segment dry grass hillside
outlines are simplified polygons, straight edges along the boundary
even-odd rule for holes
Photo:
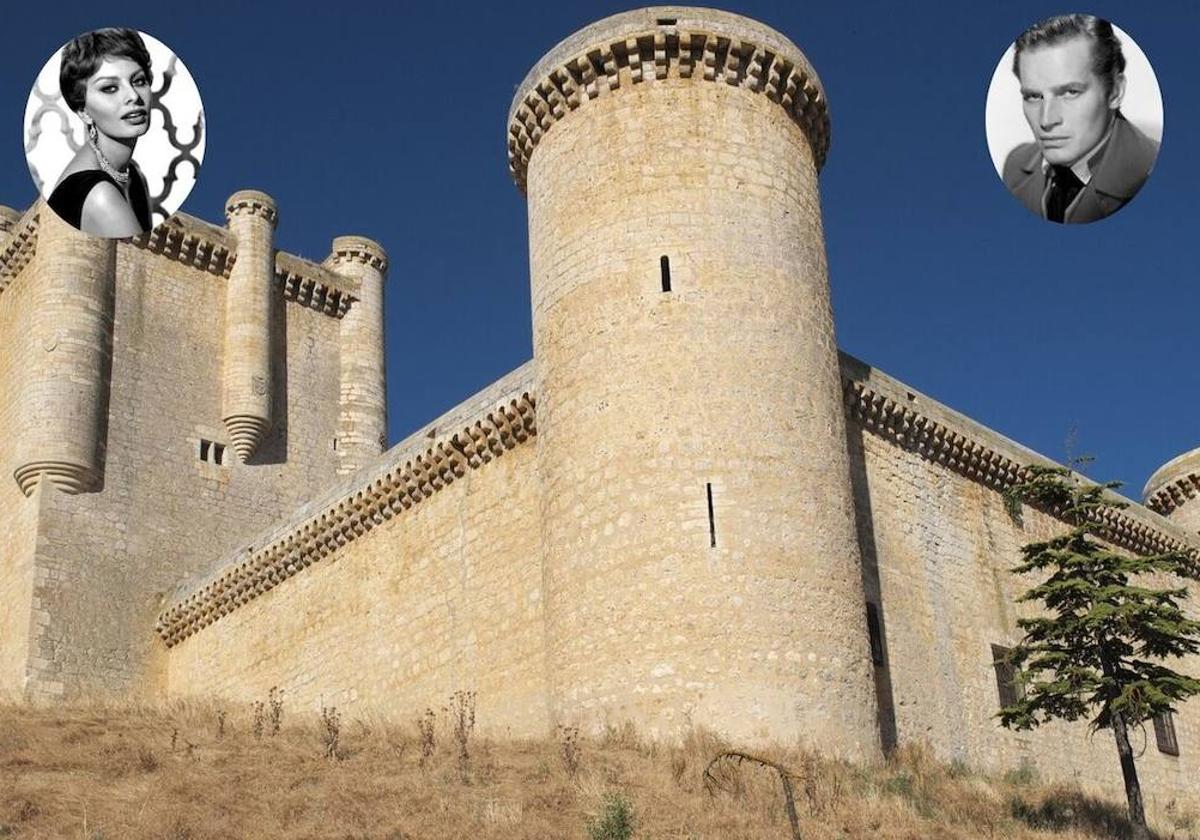
[[[728,744],[699,731],[678,747],[649,744],[627,727],[590,741],[564,729],[554,739],[504,742],[479,738],[474,729],[473,698],[459,694],[449,705],[403,727],[327,714],[321,718],[303,717],[277,695],[250,709],[195,704],[156,708],[93,704],[38,709],[0,704],[0,838],[78,838],[82,840],[241,838],[567,838],[614,840],[625,838],[792,838],[778,773],[760,766],[723,762],[715,771],[717,785],[705,786],[704,769]],[[1072,788],[1041,785],[1030,771],[991,779],[933,761],[921,748],[906,748],[885,765],[860,768],[792,748],[779,747],[758,754],[791,770],[802,838],[1120,838],[1126,829],[1120,804],[1094,799]],[[1200,813],[1169,804],[1151,814],[1158,838],[1200,838]]]

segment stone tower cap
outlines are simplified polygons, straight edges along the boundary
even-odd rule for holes
[[[0,232],[7,231],[20,220],[23,214],[12,208],[0,204]]]
[[[812,65],[792,41],[776,30],[745,16],[714,9],[685,6],[653,6],[612,15],[579,30],[558,43],[536,63],[517,88],[508,113],[509,167],[523,192],[526,166],[542,133],[550,129],[553,122],[597,95],[609,87],[603,83],[598,91],[588,82],[586,96],[580,96],[580,58],[587,58],[597,79],[616,72],[613,65],[624,66],[628,40],[637,38],[644,67],[653,38],[655,66],[661,69],[664,51],[667,62],[673,63],[682,36],[708,36],[709,49],[718,38],[717,54],[722,67],[717,69],[715,79],[710,67],[693,55],[687,67],[698,66],[698,77],[746,87],[766,94],[784,107],[801,126],[810,142],[818,171],[822,167],[829,145],[829,114],[824,89]],[[695,37],[687,41],[697,50]]]
[[[1166,495],[1169,496],[1170,486],[1182,481],[1188,480],[1190,476],[1200,477],[1200,447],[1183,454],[1169,461],[1153,473],[1144,487],[1143,496],[1146,505],[1159,512],[1163,512],[1160,508],[1172,509],[1176,506],[1167,498],[1158,499],[1152,498],[1164,491],[1168,491]]]
[[[343,262],[354,261],[362,262],[375,268],[385,274],[388,267],[388,256],[386,250],[376,241],[367,237],[356,235],[345,235],[337,237],[332,241],[331,250],[327,263],[332,265]]]
[[[262,215],[273,225],[277,224],[278,216],[277,204],[274,199],[264,192],[250,189],[236,191],[226,202],[225,210],[227,219],[235,215],[252,214]]]

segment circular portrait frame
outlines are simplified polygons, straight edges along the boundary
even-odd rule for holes
[[[1123,122],[1118,152],[1128,152],[1120,155],[1104,153],[1100,160],[1108,159],[1110,171],[1118,164],[1112,162],[1119,157],[1130,160],[1127,167],[1133,169],[1114,179],[1114,172],[1102,173],[1099,181],[1092,185],[1092,191],[1103,189],[1112,180],[1111,197],[1106,197],[1089,213],[1081,213],[1079,218],[1066,217],[1065,222],[1091,222],[1117,212],[1130,200],[1148,178],[1163,138],[1164,110],[1161,90],[1149,59],[1135,40],[1115,23],[1110,22],[1125,59],[1124,90],[1119,109]],[[1043,185],[1035,163],[1046,169],[1060,160],[1044,160],[1050,153],[1039,155],[1041,141],[1025,115],[1023,87],[1013,70],[1017,44],[1015,40],[1004,52],[994,70],[987,93],[985,109],[985,131],[990,159],[997,174],[1008,190],[1032,212],[1046,219],[1044,203],[1039,211],[1037,193]],[[1093,174],[1074,160],[1086,180]],[[1032,26],[1028,32],[1054,19],[1048,19]],[[1064,40],[1085,35],[1068,35]],[[1021,183],[1023,175],[1032,180]],[[1123,131],[1131,125],[1135,132]],[[1061,45],[1061,40],[1053,43],[1054,48]]]
[[[147,128],[137,139],[131,157],[144,181],[151,228],[158,226],[179,209],[195,185],[204,156],[207,137],[205,117],[199,89],[184,63],[167,45],[147,33],[134,30],[140,36],[150,59],[151,76],[148,87]],[[60,90],[59,76],[63,52],[72,42],[94,33],[120,30],[93,30],[65,43],[44,63],[31,88],[24,116],[22,142],[29,170],[39,194],[48,202],[65,170],[90,141],[82,115],[69,107]],[[119,236],[90,230],[85,225],[66,219],[77,227],[102,236]]]

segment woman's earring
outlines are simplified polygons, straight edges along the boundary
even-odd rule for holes
[[[86,113],[81,113],[81,118],[84,123],[89,141],[93,144],[98,143],[98,132],[94,122]]]

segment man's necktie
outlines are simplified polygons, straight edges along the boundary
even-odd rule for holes
[[[1084,186],[1083,182],[1078,178],[1069,166],[1053,165],[1050,169],[1050,183],[1046,200],[1047,219],[1063,224],[1066,210]]]

